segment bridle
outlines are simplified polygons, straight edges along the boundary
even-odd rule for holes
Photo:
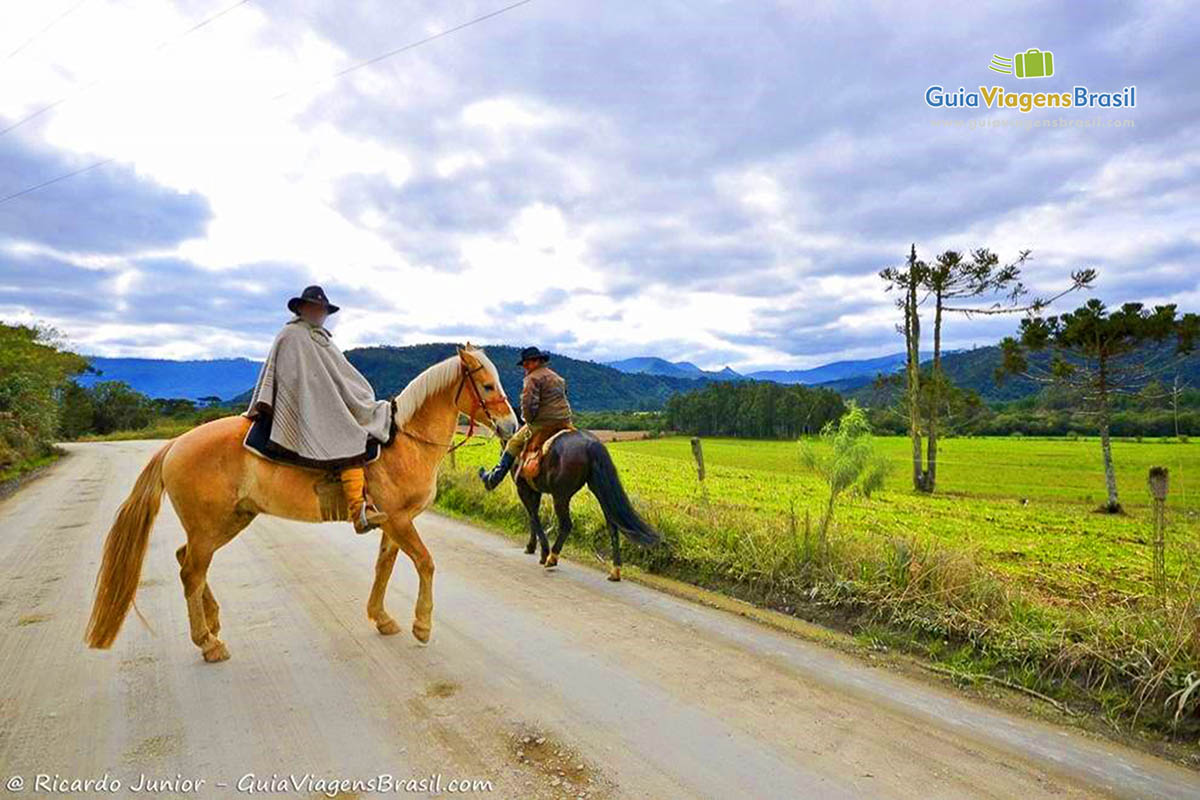
[[[498,425],[496,418],[492,414],[493,407],[498,403],[507,407],[507,401],[502,391],[492,398],[485,401],[473,374],[486,368],[482,364],[474,368],[469,368],[465,362],[460,359],[460,379],[454,397],[456,407],[464,389],[469,390],[472,406],[467,415],[469,420],[467,435],[460,441],[447,443],[435,442],[413,433],[405,428],[399,428],[400,432],[417,441],[434,446],[448,448],[447,454],[455,451],[474,436],[476,425],[475,414],[482,409],[487,419],[487,427],[495,433]],[[395,413],[395,398],[392,399],[393,413]]]

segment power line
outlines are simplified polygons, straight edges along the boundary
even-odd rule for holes
[[[506,12],[531,2],[533,0],[519,0],[519,1],[419,40],[399,47],[346,68],[330,76],[327,80],[335,80],[357,70],[384,60]],[[2,204],[42,188],[106,164],[115,159],[109,158],[94,163],[81,169],[56,177],[37,185],[0,198]],[[63,98],[11,126],[0,131],[0,136],[65,101]],[[250,0],[241,0],[238,3],[201,22],[183,34],[184,36]],[[290,94],[292,90],[274,96],[271,100],[277,100]]]
[[[87,2],[87,0],[80,0],[76,4],[67,9],[38,31],[33,34],[20,45],[6,56],[4,60],[7,61],[20,53],[36,40]]]
[[[331,78],[336,79],[356,70],[379,62],[411,49],[494,17],[531,2],[533,0],[519,0],[519,1],[466,22],[372,58],[337,72]]]
[[[69,178],[102,166],[115,160],[114,158],[107,158],[71,172],[64,174],[30,187],[4,197],[0,199],[0,204],[2,204],[50,185]]]
[[[509,11],[533,1],[531,0],[519,0],[519,1],[452,27],[357,63],[336,72],[324,80],[336,80],[355,71],[380,62],[425,44]],[[296,90],[288,90],[271,97],[272,101],[281,99]]]
[[[33,112],[0,130],[0,137],[26,124],[75,97],[103,82],[103,78],[97,78],[83,85],[70,95],[66,95],[51,103]],[[201,20],[173,38],[165,40],[146,54],[152,55],[165,49],[230,12],[252,1],[250,0],[238,0],[238,1]],[[79,5],[87,1],[82,0]]]

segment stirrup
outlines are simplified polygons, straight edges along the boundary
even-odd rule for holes
[[[357,534],[364,534],[380,527],[382,522],[386,521],[388,517],[387,513],[376,510],[372,510],[368,504],[364,502],[358,515],[353,521],[353,526]]]

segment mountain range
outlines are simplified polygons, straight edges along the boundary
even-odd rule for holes
[[[555,354],[553,367],[568,380],[572,404],[579,410],[660,410],[670,396],[718,381],[755,380],[823,386],[867,404],[886,401],[872,388],[876,377],[903,369],[904,354],[894,354],[872,359],[839,361],[806,370],[769,370],[740,374],[728,368],[709,372],[687,362],[672,362],[656,357],[629,359],[603,364]],[[87,386],[101,380],[119,380],[152,397],[199,399],[217,397],[234,406],[247,402],[261,363],[244,358],[182,361],[152,359],[92,357],[93,372],[76,379]],[[396,393],[424,368],[453,354],[457,346],[447,342],[398,347],[384,346],[346,350],[346,357],[368,378],[381,398]],[[997,385],[993,376],[1000,362],[1000,348],[993,346],[944,354],[943,369],[956,385],[976,391],[988,402],[1018,399],[1037,392],[1040,387],[1028,379],[1014,378]],[[518,347],[492,346],[485,348],[500,371],[507,394],[515,400],[519,395],[522,376]],[[1189,358],[1184,375],[1190,385],[1200,385],[1200,357]]]
[[[243,358],[180,361],[160,359],[128,358],[113,358],[90,356],[89,361],[93,371],[76,377],[76,382],[86,387],[101,381],[120,381],[153,398],[180,398],[195,400],[211,397],[228,399],[255,385],[261,362]]]
[[[840,362],[806,370],[757,372],[743,375],[727,367],[719,371],[707,371],[687,362],[672,362],[656,357],[633,358],[604,364],[554,355],[555,368],[570,382],[573,403],[582,410],[637,410],[661,408],[671,394],[696,388],[701,383],[740,380],[767,380],[783,383],[815,383],[860,376],[868,383],[876,373],[903,363],[903,354],[876,359]],[[76,379],[86,387],[105,380],[121,381],[150,397],[201,400],[215,397],[236,404],[248,399],[262,362],[243,358],[176,361],[160,359],[93,357],[89,358],[92,371]],[[367,377],[381,397],[396,393],[424,368],[455,353],[455,345],[448,342],[398,347],[387,346],[356,348],[346,351],[347,358]],[[486,349],[501,372],[506,391],[514,398],[519,394],[521,379],[517,347],[493,346]]]
[[[746,378],[727,366],[719,371],[706,371],[689,362],[671,362],[659,357],[645,356],[607,362],[606,366],[631,374],[641,374],[680,378],[695,380],[704,378],[717,381],[742,380]]]
[[[673,362],[654,356],[637,357],[610,362],[606,365],[624,372],[693,379],[728,380],[757,380],[788,384],[814,385],[860,377],[873,379],[876,374],[893,372],[905,366],[905,353],[896,353],[872,359],[838,361],[812,368],[797,370],[764,370],[745,373],[738,373],[727,366],[719,371],[705,371],[690,362]]]
[[[879,373],[891,373],[903,368],[906,362],[905,353],[894,353],[886,356],[869,359],[838,361],[812,368],[800,370],[773,370],[752,372],[747,376],[756,380],[766,380],[788,384],[823,384],[855,377],[864,377],[872,379]]]

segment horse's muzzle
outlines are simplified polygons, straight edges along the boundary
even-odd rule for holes
[[[515,417],[510,415],[509,417],[497,421],[496,426],[496,434],[506,443],[514,435],[518,427]]]

